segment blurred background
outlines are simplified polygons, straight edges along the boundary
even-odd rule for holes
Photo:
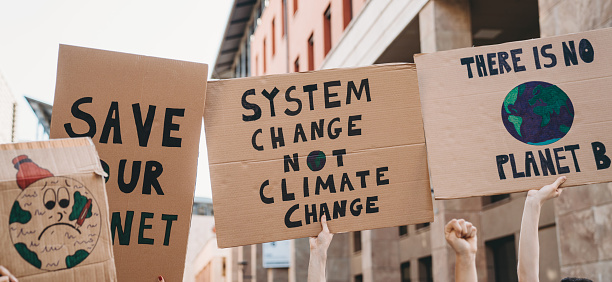
[[[291,0],[109,1],[0,1],[0,143],[47,139],[52,109],[59,43],[167,58],[208,63],[211,80],[396,62],[412,62],[414,54],[485,45],[572,33],[612,26],[612,0]],[[328,252],[328,281],[454,281],[454,253],[445,243],[443,227],[452,218],[465,218],[479,228],[477,264],[480,281],[517,281],[516,268],[518,238],[525,193],[434,202],[435,223],[336,234]],[[596,281],[612,281],[612,184],[597,184],[586,189],[574,188],[566,190],[563,196],[544,205],[539,229],[540,249],[540,281],[557,281],[566,276],[588,277]],[[309,253],[308,238],[226,249],[217,249],[205,141],[201,138],[198,174],[184,281],[306,281]]]

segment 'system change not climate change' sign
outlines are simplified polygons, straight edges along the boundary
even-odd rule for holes
[[[455,198],[499,194],[534,189],[551,182],[560,175],[568,175],[567,186],[612,181],[609,151],[612,145],[611,117],[612,97],[607,94],[612,86],[612,53],[608,47],[612,42],[612,28],[584,33],[475,48],[469,48],[420,56],[416,56],[432,184],[437,198]]]
[[[325,215],[333,232],[351,231],[386,227],[432,221],[433,216],[415,65],[401,64],[269,76],[209,82],[204,120],[205,124],[219,247],[228,247],[311,236],[320,232],[320,217]]]
[[[207,65],[71,46],[61,45],[59,55],[56,90],[51,131],[51,138],[91,137],[99,153],[103,168],[108,174],[106,181],[110,212],[110,226],[119,281],[154,281],[160,274],[169,281],[178,281],[182,279],[191,216],[197,165],[199,141],[206,88]]]

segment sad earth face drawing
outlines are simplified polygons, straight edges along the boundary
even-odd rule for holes
[[[12,242],[19,255],[30,264],[40,269],[50,271],[72,268],[85,260],[94,249],[99,238],[101,229],[101,221],[100,210],[91,192],[81,183],[71,178],[65,177],[56,177],[46,169],[40,167],[26,156],[22,155],[13,159],[13,163],[17,171],[17,184],[22,190],[13,204],[9,218],[9,231]]]

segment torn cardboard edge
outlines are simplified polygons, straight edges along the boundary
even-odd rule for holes
[[[0,155],[11,155],[18,156],[20,151],[33,150],[46,150],[51,149],[76,153],[84,153],[79,155],[81,158],[87,156],[88,158],[77,166],[73,159],[66,159],[68,163],[73,164],[72,172],[68,172],[69,170],[54,173],[55,176],[66,176],[74,174],[89,173],[94,173],[100,176],[104,177],[108,176],[102,167],[96,150],[92,140],[88,137],[83,137],[79,138],[71,138],[53,139],[46,141],[38,141],[18,143],[12,143],[0,144]],[[0,181],[10,181],[14,180],[14,173],[9,173],[5,172],[0,172]],[[83,150],[78,148],[81,147],[93,147],[93,150]]]

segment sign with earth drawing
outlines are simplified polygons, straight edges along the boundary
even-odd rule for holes
[[[564,186],[571,186],[612,181],[610,154],[612,146],[612,119],[610,115],[612,97],[607,94],[612,86],[612,52],[608,47],[612,40],[612,28],[576,34],[473,48],[468,48],[430,54],[415,57],[418,73],[431,179],[435,198],[444,199],[501,194],[535,189],[551,182],[560,175],[569,176]]]
[[[42,142],[24,143],[0,145],[0,191],[4,195],[0,202],[0,215],[7,220],[1,220],[4,227],[0,229],[0,264],[10,268],[20,281],[33,281],[54,280],[61,281],[90,279],[92,275],[99,277],[99,281],[116,281],[115,266],[110,243],[110,233],[107,201],[105,191],[102,168],[93,144],[89,138],[69,139]],[[98,275],[106,272],[105,276]]]
[[[331,232],[343,232],[397,226],[433,221],[433,214],[416,73],[414,64],[397,64],[348,69],[340,69],[215,81],[209,81],[204,115],[215,215],[217,242],[221,248],[314,236],[321,231],[320,218],[326,216]]]

